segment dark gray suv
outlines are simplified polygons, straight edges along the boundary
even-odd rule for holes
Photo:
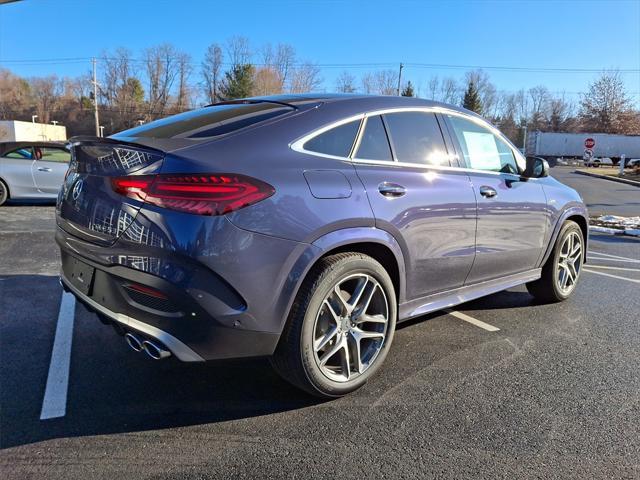
[[[542,160],[526,160],[502,134],[478,116],[460,108],[413,98],[322,95],[264,97],[221,103],[137,127],[106,139],[83,137],[72,138],[72,161],[57,203],[57,239],[62,255],[61,283],[105,323],[113,325],[133,349],[160,360],[171,355],[188,362],[267,355],[283,378],[317,396],[336,397],[359,388],[379,369],[392,343],[396,323],[521,284],[542,301],[566,300],[576,286],[586,254],[587,210],[576,192],[548,176],[548,166]]]

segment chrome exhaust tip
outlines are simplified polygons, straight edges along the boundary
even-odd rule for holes
[[[148,340],[142,341],[142,349],[144,349],[145,353],[155,360],[161,360],[170,356],[171,356],[171,352],[167,350]]]
[[[143,342],[140,341],[140,339],[131,333],[126,333],[125,335],[125,339],[127,343],[131,349],[137,352],[139,352],[143,350]]]

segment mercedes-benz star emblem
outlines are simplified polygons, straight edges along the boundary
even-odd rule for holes
[[[78,180],[73,188],[72,193],[72,197],[74,201],[78,199],[82,191],[83,185],[83,180],[81,179],[79,180]]]

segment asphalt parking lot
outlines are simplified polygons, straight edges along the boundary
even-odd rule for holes
[[[128,349],[121,337],[63,294],[57,280],[58,258],[53,239],[53,206],[14,205],[0,208],[0,473],[2,478],[446,478],[640,478],[640,239],[596,234],[590,235],[590,258],[575,294],[563,304],[537,305],[522,286],[402,325],[381,373],[364,388],[345,398],[324,402],[308,397],[279,379],[264,360],[194,365],[172,359],[156,363]],[[603,213],[640,212],[640,189],[571,174],[569,169],[552,169],[552,173],[580,190],[591,210]]]

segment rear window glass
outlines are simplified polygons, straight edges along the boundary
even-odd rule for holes
[[[33,158],[32,151],[30,148],[21,148],[7,153],[3,155],[3,156],[7,158],[22,159],[31,159]]]
[[[447,152],[439,125],[433,113],[417,112],[403,112],[384,115],[389,129],[389,135],[392,141],[398,161],[430,165],[442,165],[449,166],[449,162]]]
[[[359,128],[360,120],[356,120],[331,129],[316,136],[304,144],[304,149],[308,151],[329,155],[341,157],[348,157],[352,148]]]
[[[216,105],[179,114],[136,127],[119,133],[119,137],[179,138],[200,138],[213,137],[229,133],[290,112],[295,108],[283,105],[266,102],[261,103]]]

